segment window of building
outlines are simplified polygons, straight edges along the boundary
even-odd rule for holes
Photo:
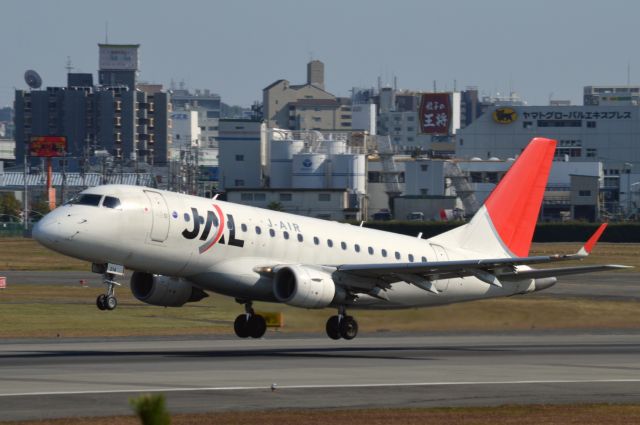
[[[314,116],[313,118],[312,116],[312,120],[315,122],[321,122],[321,117]]]
[[[319,245],[320,241],[318,237],[314,237],[313,240],[315,245]]]
[[[208,110],[206,114],[207,118],[219,118],[220,116],[220,112],[215,110]]]
[[[383,257],[387,257],[387,253],[386,249],[382,249],[381,252],[381,253]]]
[[[578,195],[582,197],[587,197],[591,196],[591,191],[589,190],[579,190],[579,191]]]
[[[283,234],[284,239],[287,240],[289,239],[289,233],[286,231],[284,231]]]
[[[597,149],[593,148],[587,148],[586,151],[586,156],[591,158],[596,157],[597,157]]]
[[[266,199],[266,194],[262,193],[255,193],[254,196],[254,200],[257,201],[265,201]]]
[[[368,247],[368,252],[371,256],[372,255],[374,254],[374,248],[372,247]]]
[[[415,130],[415,128],[410,126],[411,127],[407,127],[407,131],[410,132],[416,131]]]
[[[347,248],[347,244],[343,241],[342,243],[341,241],[341,248],[344,250],[348,249]]]
[[[255,233],[258,235],[262,234],[261,233],[261,228],[258,226],[256,226],[255,229]]]
[[[253,194],[251,193],[241,193],[241,200],[244,201],[252,201],[253,199]]]
[[[327,242],[328,247],[331,247],[329,248],[333,247],[333,241],[330,239],[328,239]]]
[[[269,233],[271,237],[275,237],[275,230],[273,229],[269,229]]]
[[[426,164],[421,164],[420,167],[421,171],[426,172],[428,169],[428,165]]]
[[[235,155],[235,160],[238,161],[244,161],[244,155],[240,154],[236,154],[238,155]]]
[[[533,126],[533,122],[531,121],[523,121],[523,128],[526,129],[531,128]]]
[[[299,233],[297,235],[297,239],[299,242],[303,242],[303,235]]]
[[[420,195],[426,196],[427,194],[428,196],[428,189],[426,188],[421,188],[420,191]]]
[[[242,223],[241,226],[242,233],[243,232],[247,232],[247,228],[248,229],[246,224]]]
[[[464,141],[461,137],[459,140],[459,145],[462,146],[464,145]]]
[[[587,128],[596,128],[596,121],[587,121]]]
[[[413,142],[414,141],[414,137],[407,137],[407,141],[409,142]]]
[[[237,179],[235,180],[234,181],[234,185],[240,187],[245,186],[245,181],[241,179]]]
[[[292,200],[292,194],[290,193],[280,193],[279,196],[279,200],[283,202],[287,202]]]
[[[359,252],[358,253],[360,252],[360,248],[359,244],[355,244],[354,246],[355,252]]]
[[[327,193],[322,193],[318,194],[318,200],[323,202],[327,202],[331,200],[331,194]]]
[[[395,257],[398,261],[399,260],[401,259],[401,255],[400,253],[396,251],[395,253]]]
[[[414,116],[408,116],[407,119],[407,121],[412,122],[414,121]]]

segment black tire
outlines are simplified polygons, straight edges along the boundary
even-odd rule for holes
[[[336,315],[331,317],[327,320],[326,327],[326,332],[329,338],[334,339],[332,340],[337,340],[341,338],[339,317]]]
[[[241,314],[235,319],[234,324],[234,330],[237,336],[241,338],[245,338],[249,337],[249,328],[246,314]]]
[[[357,322],[353,317],[349,316],[345,316],[340,322],[340,334],[345,340],[350,340],[356,337],[358,332],[358,326]]]
[[[253,314],[249,320],[248,324],[249,332],[249,336],[253,338],[261,338],[265,334],[267,326],[265,320],[263,316]]]
[[[112,311],[110,310],[114,310],[117,306],[118,303],[116,298],[112,296],[107,296],[105,299],[104,304],[106,309]]]
[[[98,309],[102,311],[106,310],[106,296],[105,294],[101,294],[97,297],[96,301],[96,305]]]

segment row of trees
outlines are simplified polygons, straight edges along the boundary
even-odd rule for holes
[[[23,214],[23,207],[21,202],[16,199],[13,192],[2,192],[0,195],[0,222],[6,222],[15,221],[18,219],[22,220]],[[37,220],[49,211],[48,204],[45,200],[41,198],[32,203],[29,207],[31,220]]]

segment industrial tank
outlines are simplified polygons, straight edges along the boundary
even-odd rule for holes
[[[326,169],[325,165],[327,157],[327,154],[315,154],[306,153],[302,154],[297,154],[293,155],[292,166],[292,188],[309,188],[320,189],[325,187],[325,179]]]
[[[289,188],[292,184],[292,162],[293,156],[301,151],[304,147],[304,141],[300,140],[272,140],[270,144],[271,149],[270,160],[270,187],[275,188]]]
[[[365,167],[366,163],[365,155],[359,154],[341,154],[331,156],[331,188],[345,188],[352,189],[360,193],[365,193],[366,175]]]

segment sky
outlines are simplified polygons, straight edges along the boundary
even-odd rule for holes
[[[392,84],[395,75],[400,89],[432,91],[435,82],[438,91],[477,86],[482,96],[517,92],[531,105],[546,105],[550,98],[582,104],[582,86],[604,84],[640,84],[637,19],[640,14],[640,2],[631,0],[537,0],[533,1],[461,0],[321,0],[237,0],[233,1],[197,0],[168,1],[164,0],[0,0],[0,106],[12,105],[14,90],[27,88],[22,77],[26,69],[35,69],[43,78],[44,86],[66,85],[66,64],[68,56],[76,72],[98,73],[98,43],[104,43],[107,33],[109,43],[140,44],[140,79],[166,85],[183,81],[189,89],[208,89],[221,95],[223,103],[246,106],[262,98],[262,89],[280,78],[295,84],[306,82],[306,63],[313,58],[325,62],[325,89],[338,96],[348,96],[352,87],[375,87],[379,76],[384,84]]]

